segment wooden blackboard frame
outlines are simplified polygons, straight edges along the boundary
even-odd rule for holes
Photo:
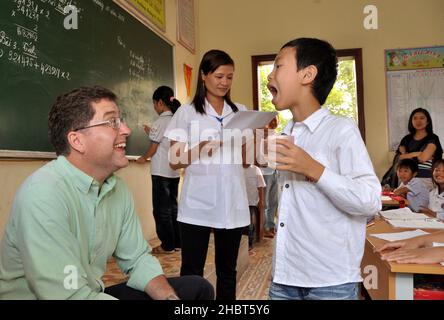
[[[170,67],[172,71],[169,78],[170,80],[172,76],[171,84],[169,80],[168,86],[170,84],[175,90],[176,82],[176,72],[175,57],[176,53],[175,51],[176,47],[174,43],[167,38],[166,38],[164,34],[160,33],[157,28],[153,28],[153,26],[147,23],[146,19],[141,19],[137,13],[132,9],[124,5],[124,2],[121,0],[113,0],[113,3],[119,7],[138,22],[142,24],[144,28],[149,29],[152,33],[163,41],[171,48],[170,54],[171,56],[171,62]],[[37,147],[35,151],[23,151],[19,148],[15,149],[4,149],[0,149],[0,158],[13,158],[22,159],[26,158],[37,159],[52,159],[56,157],[55,152],[39,151]],[[138,157],[139,151],[126,155],[130,159],[134,159]],[[140,137],[136,140],[139,146],[138,150],[143,143]],[[138,132],[142,129],[137,128]],[[149,120],[151,122],[151,115]],[[149,104],[147,106],[149,109]],[[147,143],[148,145],[148,138]]]

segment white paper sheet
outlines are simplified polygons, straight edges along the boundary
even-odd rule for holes
[[[429,219],[425,220],[388,220],[389,223],[394,227],[402,228],[425,229],[444,229],[444,223],[438,221],[433,219]]]
[[[398,241],[408,239],[419,236],[424,235],[429,233],[419,229],[415,229],[417,230],[401,232],[391,233],[370,234],[370,236],[378,238],[389,241]]]
[[[386,219],[391,220],[424,220],[430,217],[424,214],[415,213],[409,208],[408,207],[404,207],[404,208],[395,209],[391,210],[380,211],[379,214]]]
[[[224,125],[224,129],[238,129],[243,130],[248,128],[253,129],[264,128],[268,124],[269,124],[272,119],[276,117],[277,112],[270,112],[256,111],[250,110],[248,111],[238,111],[226,125]]]

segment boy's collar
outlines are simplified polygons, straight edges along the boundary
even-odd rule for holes
[[[324,118],[330,114],[330,111],[326,108],[320,108],[314,112],[302,122],[295,122],[292,120],[289,122],[282,132],[285,134],[290,135],[292,131],[294,126],[300,124],[298,125],[303,124],[309,129],[311,133],[315,133],[314,132],[320,124]]]

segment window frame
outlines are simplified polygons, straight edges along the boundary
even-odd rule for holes
[[[351,49],[340,49],[336,50],[338,58],[344,58],[349,57],[355,59],[356,75],[357,105],[358,113],[358,125],[362,138],[365,144],[365,125],[364,102],[363,68],[362,57],[362,48],[353,48]],[[258,110],[259,106],[258,92],[258,77],[257,70],[259,66],[265,62],[274,61],[276,54],[268,54],[264,55],[255,55],[251,56],[252,70],[253,96],[253,106],[254,110]]]

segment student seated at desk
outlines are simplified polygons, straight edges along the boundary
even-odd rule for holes
[[[437,263],[444,264],[444,246],[433,246],[434,243],[444,243],[444,231],[443,231],[433,233],[416,237],[401,241],[389,242],[380,247],[375,249],[375,251],[381,253],[381,259],[398,263],[432,264]],[[394,249],[385,253],[382,251]]]
[[[420,212],[422,206],[423,207],[427,208],[429,200],[429,193],[426,187],[421,180],[415,177],[418,171],[418,165],[416,161],[412,159],[404,159],[399,162],[397,169],[397,174],[398,178],[401,182],[399,187],[394,190],[394,194],[398,196],[402,196],[406,198],[409,202],[409,208],[415,212]]]
[[[434,216],[444,221],[444,159],[440,159],[434,163],[433,168],[433,174],[432,179],[434,187],[429,195],[429,205],[427,209],[427,207],[421,208],[421,212]]]

